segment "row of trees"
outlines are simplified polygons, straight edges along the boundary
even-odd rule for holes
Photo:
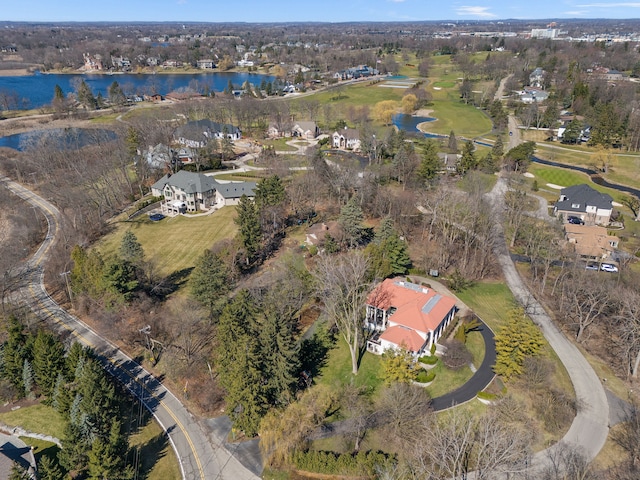
[[[39,467],[38,476],[44,480],[52,480],[62,478],[65,472],[73,471],[79,478],[102,479],[109,478],[126,480],[133,477],[133,469],[127,465],[128,442],[124,427],[119,419],[121,415],[120,409],[124,399],[93,354],[76,342],[67,350],[59,339],[49,332],[40,329],[36,335],[27,330],[18,318],[12,315],[8,317],[7,338],[2,347],[0,359],[0,370],[3,380],[5,397],[10,386],[14,396],[42,397],[45,403],[55,408],[64,418],[65,430],[61,449],[55,462],[50,457],[43,457]]]

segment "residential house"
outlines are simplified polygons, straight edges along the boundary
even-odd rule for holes
[[[546,72],[540,67],[537,67],[529,76],[529,85],[535,87],[542,88],[544,83],[544,76]]]
[[[144,157],[147,163],[151,168],[162,169],[171,168],[169,167],[175,166],[176,159],[173,150],[165,144],[158,144],[155,146],[150,146],[143,154]]]
[[[92,56],[88,53],[83,54],[84,64],[84,69],[88,71],[103,71],[103,65],[102,56],[98,54]]]
[[[540,103],[544,101],[549,97],[549,93],[539,88],[533,87],[526,87],[520,94],[520,102],[527,104]]]
[[[566,224],[569,220],[569,217],[576,217],[582,220],[584,224],[589,226],[596,225],[608,225],[613,210],[612,203],[613,201],[611,196],[597,191],[585,184],[581,184],[561,189],[560,197],[554,207],[554,215],[561,218]]]
[[[119,56],[112,56],[111,58],[112,66],[118,69],[125,70],[129,70],[131,67],[131,62],[127,57]]]
[[[355,150],[360,150],[360,132],[356,129],[345,128],[345,129],[338,131],[334,132],[332,136],[332,144],[333,148]]]
[[[202,59],[197,61],[197,68],[202,69],[211,69],[215,68],[215,64],[213,60],[211,59]]]
[[[320,131],[316,123],[312,121],[301,121],[294,124],[292,130],[292,134],[294,137],[298,137],[306,139],[315,139],[319,135]]]
[[[334,78],[341,80],[357,79],[365,77],[374,76],[379,74],[378,70],[367,65],[361,65],[356,67],[352,67],[335,73]]]
[[[202,148],[206,146],[209,140],[214,138],[219,139],[226,138],[233,141],[241,138],[241,132],[238,127],[228,124],[222,124],[206,119],[205,120],[191,121],[177,129],[174,134],[176,141],[181,144],[194,148]]]
[[[611,258],[618,246],[618,237],[609,235],[606,228],[599,226],[592,226],[572,224],[569,223],[564,225],[565,237],[566,239],[580,257],[590,260],[602,261]]]
[[[458,166],[461,158],[463,158],[461,154],[450,153],[438,152],[437,155],[439,159],[443,162],[444,168],[448,173],[456,173],[458,170]]]
[[[398,279],[386,279],[373,290],[367,299],[365,327],[374,334],[367,343],[367,350],[380,355],[386,350],[403,348],[416,355],[430,354],[430,349],[439,339],[454,317],[456,310],[455,299],[435,292],[433,289]]]
[[[153,196],[164,196],[162,207],[164,212],[171,213],[196,212],[202,210],[215,209],[237,204],[243,195],[253,198],[255,194],[256,183],[250,182],[219,182],[213,177],[202,174],[181,170],[174,174],[167,174],[151,186]]]

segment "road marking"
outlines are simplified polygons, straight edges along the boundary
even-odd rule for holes
[[[59,225],[55,214],[49,206],[34,193],[15,183],[3,175],[0,179],[7,183],[7,188],[13,193],[40,208],[43,213],[48,225],[48,229],[46,237],[32,258],[34,258],[33,267],[40,266],[46,254],[53,244],[52,230],[57,231]],[[184,435],[194,456],[201,479],[205,480],[202,464],[196,451],[195,446],[184,426],[167,404],[148,388],[146,384],[141,383],[140,379],[114,359],[112,355],[103,357],[113,366],[133,380],[154,399],[158,402],[173,419]],[[87,346],[95,348],[95,343],[90,340],[64,321],[58,318],[57,314],[38,296],[33,283],[29,284],[29,290],[38,308],[53,318],[54,322],[60,325]],[[40,271],[40,287],[42,292],[51,303],[59,308],[72,320],[84,328],[97,338],[101,338],[87,325],[60,307],[51,297],[44,286],[44,271]],[[183,478],[185,478],[185,474],[182,460],[170,434],[151,409],[147,407],[162,426],[174,447],[180,466]],[[135,362],[126,355],[116,346],[104,339],[106,345],[113,348],[129,361]],[[156,378],[136,362],[148,376]],[[170,394],[171,392],[158,380],[158,384]],[[133,389],[127,387],[133,395],[137,396]],[[138,399],[144,403],[144,399]]]

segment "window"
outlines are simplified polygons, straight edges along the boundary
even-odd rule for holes
[[[572,208],[580,208],[580,204],[574,203],[572,203]]]

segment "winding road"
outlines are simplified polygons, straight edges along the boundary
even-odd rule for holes
[[[45,239],[26,266],[28,282],[21,292],[26,304],[42,319],[61,332],[67,332],[82,344],[93,349],[107,371],[125,385],[139,399],[152,414],[166,433],[179,461],[182,477],[186,480],[251,480],[259,478],[245,468],[225,447],[223,438],[208,436],[197,421],[177,398],[157,379],[134,360],[123,353],[113,344],[62,308],[50,297],[45,288],[43,264],[54,241],[59,227],[60,214],[56,207],[40,196],[5,177],[0,176],[0,182],[12,192],[40,210],[46,218],[48,229]]]
[[[605,444],[609,431],[609,406],[605,390],[594,370],[580,351],[556,326],[541,304],[533,296],[519,274],[508,251],[502,224],[505,207],[505,196],[508,186],[505,177],[500,177],[488,196],[493,205],[495,222],[494,227],[498,238],[494,251],[503,272],[506,283],[519,303],[526,307],[527,313],[540,329],[566,369],[573,385],[577,402],[577,414],[565,436],[556,444],[536,454],[531,467],[533,471],[539,471],[552,465],[557,453],[565,446],[577,449],[589,463],[595,458]],[[509,148],[516,146],[520,140],[514,117],[509,118],[509,127],[513,134],[510,138]]]

